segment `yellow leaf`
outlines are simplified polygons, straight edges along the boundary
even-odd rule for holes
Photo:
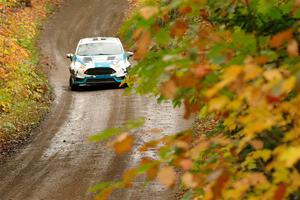
[[[241,66],[234,65],[230,67],[229,67],[226,69],[224,74],[223,77],[224,80],[228,79],[229,80],[233,80],[235,79],[242,73],[243,69]]]
[[[281,88],[281,92],[283,93],[287,93],[291,92],[294,88],[296,84],[296,77],[291,77],[289,78],[283,82],[283,84]]]
[[[228,98],[224,96],[219,96],[221,97],[214,98],[210,100],[209,105],[209,111],[220,111],[229,101],[229,99]]]
[[[228,67],[225,71],[222,77],[223,79],[223,80],[219,82],[214,86],[207,91],[206,93],[206,97],[210,98],[214,96],[220,89],[224,88],[224,87],[232,82],[242,73],[243,69],[241,66],[239,66],[233,65],[235,66]]]
[[[253,157],[254,159],[261,158],[265,161],[269,160],[271,156],[272,152],[270,150],[264,149],[265,150],[260,150],[253,152]]]
[[[218,91],[226,86],[229,82],[228,80],[224,80],[220,82],[215,85],[211,88],[207,90],[206,95],[206,97],[210,98],[214,96]]]
[[[299,47],[298,43],[295,39],[291,39],[293,40],[290,40],[288,44],[287,51],[289,56],[294,57],[299,56]]]
[[[176,173],[173,167],[164,167],[162,168],[161,168],[158,174],[158,178],[160,182],[164,185],[169,188],[174,185],[176,178]]]
[[[181,179],[183,184],[187,187],[190,188],[195,188],[197,185],[197,183],[194,179],[193,175],[191,173],[187,172],[182,176],[182,177]]]
[[[263,75],[264,75],[265,79],[269,81],[280,80],[282,79],[282,75],[278,69],[273,69],[265,71]]]
[[[280,154],[279,159],[281,161],[285,162],[286,166],[288,167],[292,167],[300,158],[300,146],[296,147],[288,147],[285,151]]]
[[[195,160],[199,158],[199,154],[203,151],[209,147],[210,143],[211,142],[206,141],[202,141],[198,143],[198,145],[191,149],[190,152],[191,158]]]
[[[274,182],[275,183],[277,184],[283,182],[287,182],[289,179],[290,173],[288,169],[283,167],[281,168],[277,168],[273,174]]]
[[[264,174],[262,173],[251,173],[249,177],[249,183],[253,186],[265,183],[267,182],[267,180]]]
[[[262,70],[260,67],[254,65],[246,65],[244,69],[245,74],[244,78],[246,82],[247,81],[257,78],[260,74],[261,76]]]

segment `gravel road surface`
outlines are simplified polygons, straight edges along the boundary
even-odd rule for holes
[[[187,127],[190,123],[183,120],[181,112],[173,109],[170,104],[157,105],[154,99],[136,95],[124,96],[124,89],[119,89],[109,86],[93,88],[72,92],[68,89],[68,82],[69,74],[68,69],[69,61],[65,57],[66,53],[73,52],[79,39],[84,37],[101,36],[114,36],[124,19],[124,14],[128,7],[127,0],[66,0],[58,12],[49,19],[41,35],[40,46],[43,54],[47,56],[54,67],[50,70],[49,79],[54,89],[55,99],[51,112],[39,129],[35,131],[32,142],[26,146],[0,166],[0,200],[76,200],[93,199],[93,195],[87,190],[92,186],[102,181],[118,180],[124,170],[135,165],[141,155],[135,150],[131,153],[117,158],[112,150],[106,147],[104,143],[93,144],[87,141],[88,136],[110,127],[118,126],[131,119],[135,119],[145,115],[147,123],[143,129],[160,128],[167,133],[173,133]],[[127,190],[119,190],[110,197],[116,200],[139,200],[174,199],[173,193],[166,191],[156,182],[145,188],[135,188]],[[135,149],[144,142],[152,138],[152,134],[137,134]]]

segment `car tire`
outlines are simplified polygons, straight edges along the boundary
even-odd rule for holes
[[[74,85],[74,80],[70,75],[69,82],[69,86],[72,91],[74,91],[78,90],[78,88],[79,86],[75,84]]]

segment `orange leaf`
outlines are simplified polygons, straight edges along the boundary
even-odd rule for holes
[[[296,0],[294,5],[295,7],[299,7],[300,5],[300,0]]]
[[[162,95],[167,98],[170,99],[176,98],[175,97],[177,89],[177,87],[174,81],[173,80],[169,80],[169,81],[162,83],[161,88],[160,87]]]
[[[132,36],[133,39],[135,40],[139,39],[139,38],[143,32],[144,30],[141,28],[139,28],[135,30]]]
[[[158,178],[160,182],[164,185],[169,188],[175,184],[176,178],[176,173],[173,167],[164,167],[162,168],[161,168],[158,174]]]
[[[203,19],[207,19],[208,17],[207,11],[205,9],[201,9],[200,11],[200,15]]]
[[[267,63],[269,59],[267,56],[258,56],[254,58],[254,62],[259,65],[263,65]]]
[[[190,170],[192,168],[193,162],[189,159],[183,159],[185,160],[181,160],[179,163],[179,164],[184,171]]]
[[[260,140],[254,140],[250,142],[250,143],[254,149],[259,150],[263,148],[264,147],[264,143]]]
[[[185,109],[184,118],[187,119],[191,116],[191,114],[195,113],[199,111],[199,105],[197,104],[192,104],[187,100],[185,100],[184,103]]]
[[[159,168],[158,167],[157,165],[156,165],[152,167],[147,171],[146,176],[147,174],[147,179],[150,181],[152,181],[157,177]]]
[[[182,20],[177,20],[171,29],[171,32],[172,36],[177,37],[182,37],[186,32],[188,27],[187,26],[186,22]]]
[[[278,186],[274,196],[274,200],[283,200],[285,196],[286,190],[286,185],[283,183],[279,185]]]
[[[140,152],[144,152],[148,150],[149,148],[153,148],[157,146],[159,143],[159,141],[157,141],[153,140],[153,141],[148,142],[140,148],[139,149]]]
[[[183,15],[185,15],[191,12],[192,12],[192,7],[188,6],[185,6],[181,8],[180,7],[179,12]]]
[[[134,57],[135,57],[136,60],[140,60],[140,59],[144,58],[148,51],[148,48],[150,43],[151,37],[150,32],[146,31],[142,32],[140,36],[138,41],[137,42],[137,49]]]
[[[281,32],[273,36],[270,41],[270,46],[273,48],[278,48],[284,44],[285,42],[289,41],[292,37],[293,33],[292,29],[288,29],[288,30]]]
[[[175,140],[175,145],[178,149],[179,148],[186,150],[189,148],[189,144],[187,142],[180,140],[176,141]]]
[[[100,195],[96,197],[96,200],[107,200],[111,193],[112,193],[113,189],[109,188],[104,190],[103,190]]]
[[[267,98],[267,102],[270,104],[274,104],[279,103],[281,99],[280,100],[280,96],[276,96],[272,94],[269,94],[265,97]]]
[[[140,11],[141,16],[145,19],[149,19],[155,15],[159,12],[158,8],[154,6],[146,6],[148,7],[143,7]]]
[[[148,181],[152,181],[157,177],[159,168],[158,164],[153,164],[155,165],[151,166],[151,168],[146,171],[147,179]],[[152,164],[154,163],[152,159],[150,158],[143,158],[141,162],[141,167],[144,164]]]
[[[223,171],[221,175],[218,178],[216,182],[212,188],[213,193],[213,197],[212,200],[215,200],[220,199],[221,195],[222,197],[222,192],[224,188],[226,185],[226,184],[229,180],[229,176],[228,171],[224,170],[226,171]]]
[[[198,79],[202,79],[204,77],[212,71],[209,67],[210,66],[200,65],[198,66],[194,66],[196,67],[191,68],[191,70],[195,75]]]
[[[123,180],[124,184],[128,186],[129,187],[131,187],[131,182],[133,181],[137,174],[137,170],[135,169],[130,169],[126,171],[123,175]]]
[[[121,135],[116,139],[118,140],[114,141],[113,145],[114,149],[117,154],[121,154],[126,153],[130,151],[132,147],[134,142],[134,138],[126,133],[125,133]]]
[[[198,78],[197,80],[194,74],[192,73],[187,73],[186,75],[182,76],[177,76],[174,78],[176,82],[176,85],[180,87],[186,88],[193,87],[198,83],[199,83],[199,82]]]

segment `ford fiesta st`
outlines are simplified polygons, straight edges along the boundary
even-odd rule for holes
[[[81,86],[88,86],[106,83],[121,83],[124,79],[126,77],[128,68],[131,66],[129,59],[133,54],[132,52],[125,52],[122,45],[121,41],[117,38],[109,37],[98,37],[96,38],[85,38],[80,40],[77,46],[75,54],[67,54],[67,58],[71,59],[71,64],[69,68],[70,72],[70,76],[69,83],[71,89],[74,90]]]

